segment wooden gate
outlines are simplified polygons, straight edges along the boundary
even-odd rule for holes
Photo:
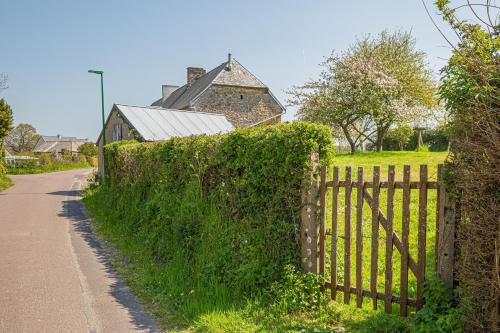
[[[393,303],[399,304],[400,315],[407,316],[409,306],[418,309],[424,304],[423,290],[426,272],[428,218],[436,218],[435,269],[439,276],[449,285],[453,280],[454,236],[454,206],[447,193],[443,181],[443,166],[439,164],[437,181],[429,181],[427,165],[420,165],[419,181],[412,181],[410,166],[403,166],[402,181],[397,181],[395,166],[388,166],[387,181],[381,179],[380,166],[373,167],[373,177],[369,180],[365,179],[363,167],[358,167],[355,181],[350,167],[345,167],[345,177],[341,181],[338,167],[333,167],[333,178],[327,181],[328,167],[322,167],[319,177],[313,173],[312,177],[313,183],[308,193],[304,197],[306,205],[303,211],[303,237],[303,262],[309,261],[309,265],[304,267],[306,271],[316,272],[325,277],[327,252],[329,251],[330,263],[329,281],[324,284],[324,289],[330,289],[332,299],[336,300],[338,292],[343,292],[343,302],[347,304],[351,302],[351,294],[355,296],[357,306],[362,307],[364,297],[371,298],[374,310],[379,300],[383,301],[386,313],[391,313]],[[410,253],[410,217],[413,209],[417,225],[417,241],[416,257]],[[428,191],[436,191],[436,210],[435,217],[428,217]],[[332,187],[331,202],[331,229],[327,228],[327,194]],[[409,297],[409,273],[413,275],[416,282],[416,290],[413,297]],[[369,233],[362,228],[365,224],[363,206],[369,207]],[[412,191],[418,191],[418,208],[410,205]],[[377,289],[379,274],[382,270],[385,279],[383,291]],[[369,272],[363,272],[363,255],[369,254]],[[394,293],[393,274],[398,274],[399,294]],[[398,256],[399,273],[394,271],[394,255]],[[351,282],[351,264],[355,265],[355,281]],[[355,220],[352,221],[353,202],[351,198],[355,194]],[[343,268],[342,283],[338,281],[339,267]],[[379,258],[379,247],[384,249],[385,254]],[[343,248],[339,248],[339,238],[343,238]],[[363,282],[368,282],[369,277],[369,288],[363,288]],[[327,249],[327,237],[331,237],[330,245]],[[339,226],[344,230],[343,235],[339,235]],[[343,210],[343,219],[339,219],[339,212]],[[339,250],[343,251],[343,258],[339,259]],[[351,252],[356,254],[352,264]],[[316,257],[314,251],[315,246],[318,251]],[[395,196],[402,199],[395,202]],[[316,215],[310,208],[316,208]],[[316,236],[310,230],[317,230]],[[381,201],[385,201],[384,207],[381,206]],[[395,215],[401,216],[395,221]],[[343,196],[339,195],[342,188]],[[386,214],[380,209],[385,208]],[[369,246],[363,243],[369,241]],[[381,266],[380,261],[386,261]],[[402,195],[397,194],[401,189]],[[315,199],[319,196],[319,203]],[[307,248],[307,244],[314,244]],[[311,265],[311,261],[317,265]]]

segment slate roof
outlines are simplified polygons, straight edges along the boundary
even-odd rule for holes
[[[117,110],[128,124],[137,131],[140,136],[146,141],[154,141],[165,140],[174,137],[181,137],[193,135],[207,134],[207,135],[228,133],[234,129],[233,125],[228,121],[224,115],[219,114],[170,109],[166,109],[152,106],[148,107],[143,107],[115,104],[112,110]]]
[[[231,58],[230,67],[228,60],[200,77],[190,86],[186,84],[176,90],[163,102],[162,98],[152,103],[152,106],[159,106],[164,108],[179,109],[184,109],[190,107],[191,104],[194,103],[199,96],[212,85],[225,85],[256,88],[263,88],[267,89],[267,86],[265,85],[244,67],[235,59]]]
[[[51,136],[41,135],[40,137],[46,142],[56,142],[54,141],[65,142],[69,141],[72,142],[85,142],[88,140],[86,139],[81,139],[74,137],[53,136]]]
[[[68,150],[74,152],[78,152],[78,147],[87,141],[87,139],[81,139],[74,137],[53,136],[41,135],[37,142],[37,143],[33,150],[34,153],[39,153],[60,152],[63,150]]]

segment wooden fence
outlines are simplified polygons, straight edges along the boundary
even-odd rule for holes
[[[379,300],[383,301],[386,313],[392,313],[392,303],[399,303],[400,315],[407,316],[409,306],[420,309],[424,302],[423,291],[425,276],[428,221],[427,200],[429,191],[436,191],[436,273],[449,285],[453,280],[455,207],[443,184],[443,165],[438,166],[438,181],[428,181],[428,165],[420,165],[419,181],[411,181],[410,166],[405,165],[403,169],[402,181],[396,181],[396,169],[393,165],[388,167],[387,181],[381,179],[380,166],[373,167],[373,177],[369,180],[365,179],[363,167],[358,167],[355,181],[350,167],[345,167],[345,180],[339,180],[339,167],[333,167],[333,180],[327,180],[328,171],[326,166],[322,168],[318,178],[317,170],[312,173],[308,190],[303,196],[304,206],[302,213],[303,224],[301,241],[304,270],[325,276],[326,264],[326,252],[330,250],[330,281],[324,283],[324,289],[330,289],[332,299],[336,300],[338,291],[343,292],[343,300],[346,304],[350,302],[351,294],[355,295],[357,307],[362,307],[364,297],[371,298],[375,310]],[[338,282],[338,235],[340,203],[338,191],[344,188],[343,215],[344,228],[343,285]],[[385,232],[385,280],[383,293],[377,289],[379,270],[379,243],[381,231]],[[410,253],[410,214],[412,209],[418,209],[417,255],[415,259]],[[393,273],[393,259],[394,249],[400,253],[399,296],[393,292]],[[370,270],[368,274],[363,272],[363,241],[366,237],[371,239],[370,254]],[[367,235],[363,234],[363,208],[365,201],[371,211],[371,233]],[[395,221],[395,195],[397,190],[402,190],[401,209],[401,221]],[[351,283],[351,241],[353,231],[355,235],[355,281]],[[332,187],[331,216],[331,230],[327,230],[327,189]],[[408,287],[408,273],[414,274],[416,281],[416,294],[414,298],[409,298]],[[386,189],[386,215],[382,211],[380,205],[380,189]],[[418,207],[410,206],[412,189],[418,191]],[[353,203],[351,198],[354,190],[356,194],[355,208],[356,212],[355,224],[352,220]],[[363,280],[369,275],[370,287],[368,291],[363,288]],[[331,249],[326,248],[326,236],[331,236]],[[401,236],[395,230],[395,223],[401,223]]]

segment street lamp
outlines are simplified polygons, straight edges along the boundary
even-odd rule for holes
[[[103,152],[102,156],[103,162],[102,167],[103,165],[103,183],[105,179],[105,160],[104,147],[106,144],[105,122],[104,107],[104,100],[103,79],[103,73],[105,73],[101,70],[88,70],[88,73],[96,74],[100,75],[101,89],[101,99],[102,119],[102,142]]]

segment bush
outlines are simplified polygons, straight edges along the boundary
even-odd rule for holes
[[[396,128],[392,128],[388,130],[383,142],[383,150],[404,150],[404,148],[408,143],[412,137],[413,131],[412,127],[405,125],[401,125]]]
[[[140,256],[143,261],[145,256],[155,263],[167,266],[166,275],[174,279],[178,294],[172,296],[176,307],[191,313],[189,299],[183,296],[191,290],[200,298],[212,291],[218,294],[247,295],[260,295],[276,281],[280,281],[290,274],[289,266],[300,267],[299,235],[302,183],[311,163],[310,154],[318,150],[321,157],[320,163],[328,163],[331,156],[332,139],[329,127],[298,122],[297,123],[249,129],[240,129],[222,136],[198,136],[183,138],[174,138],[164,142],[132,144],[113,143],[105,147],[109,180],[86,199],[90,212],[105,221],[105,228],[113,231],[114,238],[124,239],[123,247],[131,246],[132,240],[136,240],[146,254]],[[220,286],[226,292],[221,292],[216,286]]]
[[[424,146],[417,147],[415,150],[415,151],[420,152],[429,152],[429,147],[426,145],[422,145]]]
[[[42,154],[39,158],[39,164],[43,166],[48,166],[52,164],[52,158],[47,154]]]
[[[422,134],[422,138],[424,143],[428,146],[429,150],[434,152],[439,151],[447,151],[449,143],[449,130],[447,125],[443,125],[435,128],[424,130]],[[415,131],[409,142],[405,147],[405,150],[416,150],[418,143],[418,133],[419,132]]]

